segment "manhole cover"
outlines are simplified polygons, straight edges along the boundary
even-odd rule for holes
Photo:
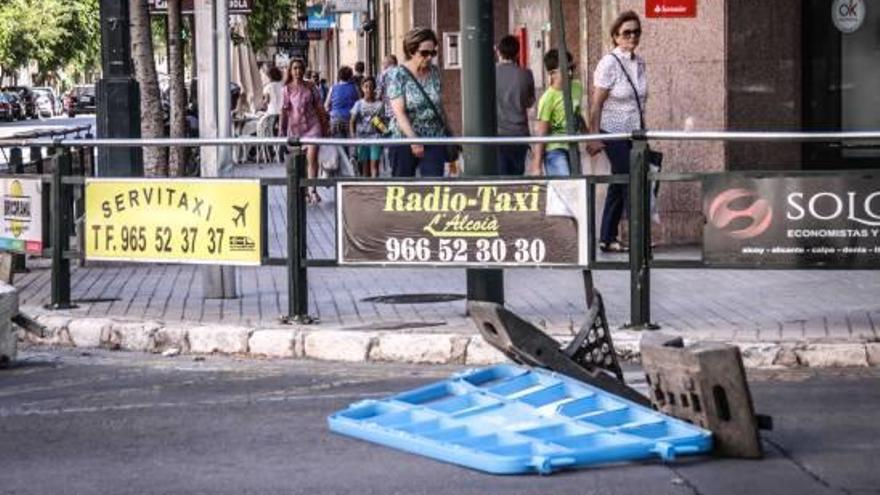
[[[419,304],[447,302],[461,300],[465,299],[465,296],[460,294],[438,293],[424,293],[422,294],[407,294],[387,295],[370,297],[362,299],[362,302],[369,302],[387,304]]]

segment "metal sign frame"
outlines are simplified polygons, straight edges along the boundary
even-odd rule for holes
[[[444,181],[440,180],[400,181],[391,180],[366,182],[360,181],[340,181],[336,183],[336,217],[337,225],[336,234],[337,238],[336,261],[339,266],[376,266],[381,267],[402,266],[490,268],[507,267],[524,267],[585,268],[589,266],[589,222],[590,194],[585,178],[541,177],[535,178],[508,180],[466,180]],[[343,255],[345,231],[343,214],[344,204],[342,189],[348,186],[402,186],[419,187],[440,185],[453,187],[488,185],[497,186],[501,185],[548,184],[554,182],[566,182],[578,184],[582,189],[582,204],[574,214],[578,214],[577,237],[578,263],[537,262],[524,262],[508,261],[503,262],[455,261],[446,262],[434,261],[390,261],[386,262],[368,261],[346,261]]]
[[[84,255],[86,260],[135,262],[142,263],[170,263],[241,266],[260,266],[263,261],[263,191],[260,179],[176,179],[116,178],[90,178],[85,180],[85,246]],[[163,207],[161,212],[140,212],[140,215],[168,215],[167,208],[183,209],[194,216],[194,220],[182,227],[182,221],[169,221],[165,226],[155,225],[153,219],[142,224],[120,223],[117,230],[113,224],[90,222],[89,213],[95,207],[90,200],[90,185],[126,183],[141,185],[152,183],[149,200],[145,190],[132,189],[125,194],[114,195],[112,204],[106,201],[99,203],[105,218],[134,208]],[[186,200],[187,206],[182,208],[183,185],[214,187],[222,184],[256,188],[257,197],[248,199],[244,205],[230,204],[234,211],[226,211],[231,217],[225,218],[222,211],[213,211],[214,204],[208,203],[209,198],[193,195]],[[254,253],[247,257],[219,258],[225,247],[227,253]],[[120,241],[129,245],[131,235],[136,235],[137,247],[133,249],[128,246],[118,250]],[[162,192],[171,188],[161,189],[168,184],[173,184],[177,198],[167,192],[163,198]],[[118,251],[129,251],[134,255],[101,255]],[[179,251],[192,254],[193,259],[182,256]],[[152,251],[171,253],[167,256],[157,255]],[[96,247],[89,249],[93,242]]]

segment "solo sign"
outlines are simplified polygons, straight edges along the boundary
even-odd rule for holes
[[[38,179],[7,179],[0,179],[0,188],[2,188],[2,232],[0,232],[0,250],[41,254],[43,249],[42,214],[42,182]]]
[[[852,33],[859,29],[865,20],[867,6],[865,0],[834,0],[832,7],[832,20],[836,28],[843,33],[847,34]]]
[[[243,265],[259,265],[261,261],[261,244],[260,185],[258,180],[171,180],[138,178],[134,179],[87,179],[85,189],[86,208],[84,233],[86,258],[90,260],[118,260],[148,262]]]
[[[880,267],[880,176],[859,174],[851,176],[743,179],[709,178],[704,180],[704,214],[707,220],[704,231],[704,259],[705,263],[791,266]]]
[[[486,266],[585,266],[587,262],[587,201],[585,180],[559,179],[555,180],[464,182],[435,181],[367,183],[345,182],[337,184],[338,212],[338,259],[340,264]]]

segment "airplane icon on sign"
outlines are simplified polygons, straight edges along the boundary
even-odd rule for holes
[[[233,205],[233,209],[238,213],[233,219],[233,221],[236,227],[239,225],[239,219],[241,222],[241,226],[246,228],[246,211],[250,203],[246,203],[245,205],[241,206],[237,206]]]

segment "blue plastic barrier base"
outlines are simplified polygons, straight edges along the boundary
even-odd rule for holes
[[[449,379],[384,399],[358,402],[328,418],[329,428],[335,432],[432,458],[495,474],[550,473],[560,470],[605,463],[638,460],[658,457],[668,462],[679,455],[707,453],[712,450],[712,433],[570,378],[544,370],[508,365],[500,365],[456,374]]]

